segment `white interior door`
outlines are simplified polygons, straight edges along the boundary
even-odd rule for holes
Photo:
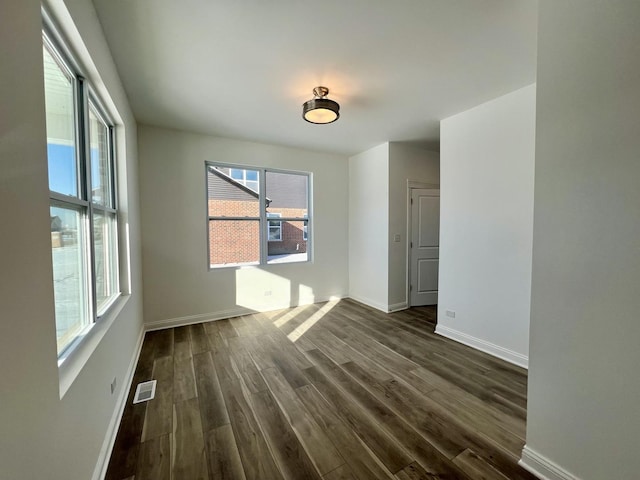
[[[440,192],[436,189],[411,189],[411,228],[410,255],[410,306],[432,305],[437,304],[438,290],[439,235]]]

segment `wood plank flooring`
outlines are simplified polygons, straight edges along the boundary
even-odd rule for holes
[[[349,299],[147,333],[108,468],[106,480],[217,480],[221,479],[266,480],[373,480],[377,479],[410,480],[536,480],[517,464],[525,438],[527,371],[434,334],[435,308],[426,306],[386,315]],[[136,405],[130,404],[137,383],[154,378],[158,381],[155,400]]]

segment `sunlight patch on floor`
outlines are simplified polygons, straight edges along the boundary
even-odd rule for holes
[[[314,314],[310,317],[303,323],[300,325],[288,335],[289,340],[295,343],[302,336],[311,328],[335,306],[340,300],[335,300],[328,302]]]
[[[273,325],[279,328],[287,323],[296,316],[302,312],[307,306],[301,306],[294,308],[281,317],[274,321]]]

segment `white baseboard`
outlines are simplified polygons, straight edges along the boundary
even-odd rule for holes
[[[92,478],[92,480],[103,480],[106,474],[110,458],[115,442],[118,430],[126,404],[126,402],[143,344],[145,329],[142,327],[137,342],[136,350],[131,360],[126,373],[126,377],[123,380],[114,411],[108,427]]]
[[[295,304],[267,304],[260,306],[256,306],[252,309],[241,307],[213,312],[153,321],[145,323],[145,330],[150,331],[189,325],[211,321],[220,320],[260,312],[276,310],[318,303],[344,298],[348,295],[340,294],[317,297],[317,296],[299,299]]]
[[[255,313],[255,310],[240,307],[239,308],[201,314],[158,320],[145,323],[145,331],[151,331],[158,330],[200,323],[209,321],[218,320]]]
[[[407,309],[409,308],[408,301],[398,303],[389,305],[388,307],[388,311],[389,313]]]
[[[356,294],[349,294],[348,297],[358,302],[366,305],[381,311],[388,314],[389,309],[387,305],[382,304],[368,298],[360,296]]]
[[[525,469],[542,480],[580,480],[579,478],[561,467],[544,456],[536,452],[525,445],[523,449],[521,458],[518,463]]]
[[[435,329],[435,333],[464,344],[507,361],[523,368],[528,368],[528,357],[517,352],[505,348],[459,331],[438,324]]]

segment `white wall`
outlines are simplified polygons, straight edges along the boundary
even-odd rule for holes
[[[535,84],[441,121],[441,210],[438,323],[437,332],[522,365],[526,365],[528,355],[533,213],[535,119]],[[455,311],[455,319],[446,315],[446,310]]]
[[[388,303],[388,215],[389,209],[388,200],[389,144],[385,143],[350,158],[349,159],[348,209],[349,213],[348,263],[349,269],[349,295],[353,298],[380,310],[387,311]]]
[[[627,0],[564,2],[541,0],[539,26],[535,205],[527,444],[523,458],[528,465],[541,469],[553,464],[576,477],[547,475],[551,478],[578,478],[585,480],[638,478],[640,463],[637,447],[640,418],[639,342],[640,336],[640,121],[640,1]]]
[[[408,290],[407,235],[408,195],[407,190],[409,181],[436,186],[440,183],[439,174],[439,154],[399,142],[390,142],[389,147],[389,225],[388,238],[389,246],[388,269],[388,302],[390,311],[406,307],[408,303]],[[394,242],[394,234],[400,234],[400,242]]]
[[[398,142],[388,142],[349,158],[349,296],[384,312],[407,308],[407,193],[407,180],[436,186],[439,182],[439,154]],[[393,242],[394,234],[400,234],[400,242]]]
[[[88,479],[92,476],[120,394],[142,330],[141,294],[136,176],[136,127],[90,0],[68,1],[71,16],[66,14],[62,1],[51,1],[60,22],[71,28],[73,19],[95,63],[86,67],[93,80],[97,70],[104,82],[98,89],[107,88],[127,133],[120,146],[121,153],[126,152],[127,164],[122,164],[121,200],[123,217],[129,224],[132,267],[132,292],[118,316],[94,327],[94,343],[75,379],[61,399],[56,347],[47,170],[40,2],[33,0],[10,0],[0,3],[0,106],[0,204],[2,208],[2,226],[0,230],[0,294],[1,313],[0,326],[0,461],[1,477],[9,479]],[[110,382],[116,376],[119,384],[116,394],[110,395]],[[71,31],[71,37],[77,37],[78,31]]]
[[[139,139],[141,203],[142,218],[145,322],[153,328],[177,323],[224,317],[249,310],[266,310],[325,300],[332,296],[344,296],[348,294],[347,261],[347,157],[195,134],[147,126],[139,126]],[[208,270],[206,217],[205,160],[313,172],[313,263],[302,263]]]

